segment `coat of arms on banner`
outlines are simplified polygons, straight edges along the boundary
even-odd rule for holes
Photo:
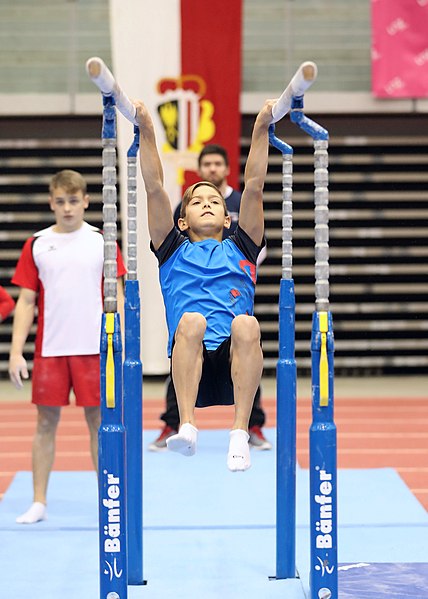
[[[162,151],[166,159],[173,160],[176,166],[178,175],[178,184],[184,184],[184,170],[196,171],[198,167],[197,158],[205,143],[213,138],[215,134],[215,123],[213,119],[214,107],[212,102],[203,98],[206,91],[206,83],[199,75],[182,75],[177,78],[165,78],[160,80],[157,85],[157,90],[162,97],[162,102],[156,107],[165,133],[165,141],[162,146]]]

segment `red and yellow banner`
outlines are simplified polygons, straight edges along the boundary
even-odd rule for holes
[[[217,143],[225,146],[230,156],[231,174],[227,181],[235,187],[238,183],[238,169],[240,125],[241,54],[242,0],[109,0],[112,38],[112,70],[117,80],[130,98],[138,98],[145,102],[153,118],[164,174],[164,185],[174,209],[182,197],[182,186],[196,179],[197,157],[204,144]],[[141,341],[145,374],[165,374],[170,369],[166,354],[167,336],[163,303],[160,293],[157,263],[149,248],[145,189],[140,175],[137,179],[138,195],[138,272],[142,300],[141,319]],[[133,138],[133,126],[119,115],[118,129],[122,217],[126,223],[126,155]]]
[[[197,156],[205,144],[216,143],[224,146],[229,153],[231,172],[228,182],[233,186],[238,186],[239,158],[241,69],[241,36],[242,0],[212,0],[208,3],[197,0],[180,0],[180,34],[181,72],[177,78],[166,75],[157,82],[157,90],[164,100],[159,103],[158,112],[165,130],[166,140],[163,151],[176,153],[176,163],[186,173],[181,182],[186,186],[197,180],[196,173],[192,172],[192,154]]]

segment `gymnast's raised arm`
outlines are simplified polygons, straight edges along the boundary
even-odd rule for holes
[[[257,116],[253,129],[250,149],[246,164],[244,178],[244,189],[242,197],[239,215],[239,225],[258,246],[262,243],[264,232],[263,199],[262,192],[267,171],[269,142],[268,137],[268,132],[269,126],[272,121],[272,108],[275,103],[275,100],[267,100]]]
[[[140,132],[140,165],[147,195],[148,217],[148,222],[149,232],[154,248],[158,249],[174,225],[170,200],[163,186],[163,171],[159,155],[157,148],[153,122],[145,105],[140,101],[135,101],[134,104],[136,108],[136,118]]]

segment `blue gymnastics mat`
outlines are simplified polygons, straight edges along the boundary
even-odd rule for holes
[[[304,599],[308,597],[309,557],[309,478],[306,470],[297,469],[297,563],[300,579],[276,581],[268,579],[275,576],[275,452],[252,452],[252,468],[244,473],[230,473],[226,466],[228,431],[200,431],[197,455],[191,458],[169,453],[144,452],[144,574],[148,585],[128,587],[128,598],[173,599]],[[2,566],[2,590],[15,599],[94,599],[99,597],[97,510],[97,486],[95,474],[90,472],[53,472],[49,483],[49,520],[32,526],[16,525],[15,518],[27,508],[31,499],[31,473],[22,471],[17,474],[0,504],[0,562]],[[340,599],[392,597],[396,599],[420,597],[408,593],[409,587],[416,592],[422,579],[428,589],[428,574],[424,565],[428,560],[428,515],[393,469],[375,469],[371,470],[340,470],[338,476],[339,562],[346,565],[340,573]],[[386,579],[391,580],[394,567],[406,575],[407,594],[376,593],[371,595],[358,594],[381,580],[378,568],[384,568]],[[144,447],[151,440],[155,431],[144,432]],[[274,441],[275,430],[267,429],[267,435]]]

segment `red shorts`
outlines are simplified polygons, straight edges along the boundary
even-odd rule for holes
[[[47,357],[34,356],[34,363],[32,375],[32,402],[40,405],[61,407],[70,404],[70,390],[74,391],[76,405],[83,407],[92,407],[100,405],[100,355],[91,355]]]

